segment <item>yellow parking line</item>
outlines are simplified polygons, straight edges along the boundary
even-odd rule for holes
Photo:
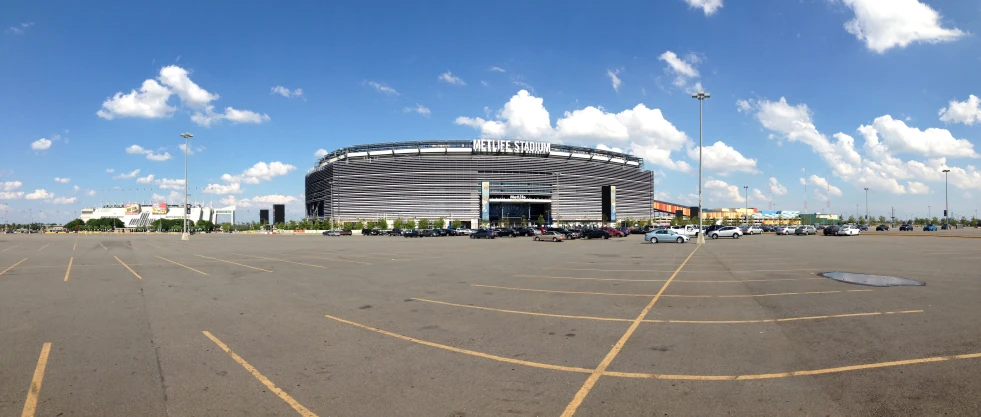
[[[101,245],[103,249],[107,251],[108,250],[100,241],[99,245],[100,243],[100,247]]]
[[[73,257],[71,257],[67,269],[64,279],[64,280],[66,283],[69,279],[69,277],[73,261]]]
[[[29,258],[25,258],[20,261],[9,267],[1,272],[0,271],[0,276],[1,276],[10,270],[27,260]]]
[[[73,244],[73,249],[71,250],[75,251],[77,244],[77,237],[76,240]]]
[[[274,272],[269,270],[268,270],[243,264],[216,258],[200,255],[194,255],[196,256],[211,259],[218,261],[236,265],[266,272]]]
[[[775,296],[796,295],[809,295],[838,293],[855,292],[871,292],[871,289],[863,290],[843,290],[827,291],[805,292],[783,293],[756,294],[734,295],[687,295],[673,294],[661,295],[661,297],[682,298],[738,298],[761,297]],[[471,286],[489,288],[524,291],[566,294],[595,295],[616,296],[641,297],[651,297],[657,294],[608,293],[596,292],[570,291],[566,291],[509,287],[475,284],[471,284]]]
[[[33,417],[35,413],[38,399],[41,388],[46,367],[51,347],[51,343],[46,341],[43,345],[37,365],[34,373],[21,416],[24,417]]]
[[[202,333],[217,345],[230,356],[233,360],[239,364],[257,379],[266,387],[289,405],[302,416],[309,417],[316,417],[317,415],[302,405],[287,393],[278,387],[270,380],[263,375],[254,367],[233,351],[229,347],[216,337],[206,330]]]
[[[330,269],[331,268],[321,265],[309,264],[290,261],[282,260],[284,259],[261,257],[261,256],[242,254],[236,253],[232,253],[232,254],[246,257],[262,259],[295,264],[299,265],[308,266],[326,269]],[[330,258],[318,258],[321,259],[351,263],[356,263],[366,265],[371,265],[370,263],[364,262]]]
[[[156,256],[156,257],[171,263],[181,266],[185,268],[204,275],[209,276],[209,274],[203,272],[193,268],[174,261],[158,256]]]
[[[383,330],[330,315],[325,315],[325,317],[336,321],[360,328],[381,334],[411,342],[445,350],[502,362],[527,366],[537,368],[582,373],[591,373],[592,369],[555,365],[522,360],[499,356],[450,346],[422,340]]]
[[[667,279],[632,279],[610,278],[579,277],[557,276],[534,275],[513,275],[514,277],[531,278],[556,279],[599,281],[632,282],[663,282]],[[770,279],[730,280],[684,280],[676,279],[674,283],[734,283],[757,282],[771,282],[790,281],[813,280],[823,280],[827,278],[819,277],[808,277],[806,278],[792,278]]]
[[[490,311],[546,317],[577,319],[605,321],[633,322],[633,319],[619,318],[596,317],[590,316],[566,315],[531,312],[526,311],[510,310],[479,306],[459,304],[418,298],[412,298],[412,300],[458,307]]]
[[[47,244],[46,244],[39,248],[38,251],[40,251],[44,249],[51,244],[49,243]]]
[[[0,252],[5,252],[12,249],[16,248],[20,246],[22,246],[22,244],[17,244],[17,245],[4,249],[1,251]]]
[[[138,274],[132,269],[117,257],[115,255],[114,258],[127,269],[135,276],[142,281],[142,277]]]

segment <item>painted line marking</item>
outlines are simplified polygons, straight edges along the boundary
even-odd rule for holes
[[[126,245],[135,250],[140,250],[134,247],[130,244],[129,243],[125,243]]]
[[[180,266],[206,276],[209,276],[209,274],[203,272],[193,268],[174,261],[164,258],[160,256],[156,256],[156,257],[166,261]]]
[[[12,249],[16,248],[22,245],[23,244],[17,244],[17,245],[7,248],[1,251],[0,252],[5,252]]]
[[[242,256],[250,258],[255,258],[274,261],[294,264],[298,265],[307,266],[325,269],[332,269],[329,267],[321,265],[311,264],[289,261],[283,259],[262,257],[255,255],[249,255],[236,253],[232,253],[235,255]],[[338,260],[337,261],[370,265],[370,263],[356,261]]]
[[[702,271],[687,271],[681,272],[687,274],[710,273],[745,273],[768,272],[788,272],[809,271],[818,270],[818,268],[806,268],[804,269],[781,269],[759,270],[724,270]],[[642,272],[646,273],[655,272],[673,272],[666,270],[636,269],[629,269],[583,268],[569,268],[547,267],[541,269],[550,270],[586,271],[617,272]]]
[[[302,416],[309,417],[316,417],[317,415],[302,405],[287,393],[278,387],[255,368],[233,351],[219,339],[206,330],[201,332],[217,345],[235,361],[262,383],[266,387],[289,405]]]
[[[762,297],[775,296],[798,295],[806,295],[827,294],[853,292],[872,292],[871,288],[861,290],[845,290],[802,292],[776,293],[760,294],[724,295],[686,295],[672,294],[660,295],[661,297],[680,298],[739,298]],[[659,296],[656,294],[607,293],[574,291],[566,291],[509,287],[475,284],[471,284],[471,286],[478,287],[502,289],[510,290],[568,294],[593,295],[616,296],[639,297],[648,297]]]
[[[73,242],[73,246],[72,250],[75,251],[77,244],[77,237],[74,243]]]
[[[0,271],[0,276],[4,275],[5,273],[22,263],[26,261],[29,258],[25,258],[20,261],[9,267],[1,272]]]
[[[698,245],[678,267],[668,280],[663,284],[657,293],[634,320],[616,344],[611,349],[597,367],[592,371],[590,375],[569,403],[562,414],[563,417],[570,417],[574,415],[576,411],[600,377],[620,352],[626,343],[677,275],[702,245]]]
[[[46,244],[39,248],[38,251],[40,251],[44,249],[51,244],[49,243],[47,244]]]
[[[99,245],[100,243],[100,247],[101,245],[103,249],[107,251],[108,250],[100,241]]]
[[[115,259],[127,269],[135,276],[142,281],[142,277],[138,274],[126,264],[118,258],[119,257],[114,256]]]
[[[557,276],[535,275],[513,275],[514,277],[531,278],[554,279],[582,280],[597,281],[635,282],[665,282],[667,279],[631,279],[609,278],[579,277]],[[809,277],[807,278],[762,279],[742,280],[685,280],[677,279],[673,282],[680,283],[734,283],[757,282],[773,282],[790,281],[813,280],[822,280],[827,278],[815,277]]]
[[[71,257],[67,269],[64,279],[64,282],[67,282],[69,279],[69,277],[73,262],[73,257]]]
[[[269,270],[268,270],[251,266],[234,262],[220,259],[201,255],[194,255],[196,256],[211,259],[218,261],[236,265],[245,267],[266,272],[274,272]]]
[[[669,319],[643,319],[642,323],[693,324],[739,324],[772,323],[799,321],[874,316],[883,315],[924,313],[924,310],[905,310],[903,311],[894,311],[838,314],[834,315],[810,316],[769,319],[734,320],[691,320]],[[449,306],[497,312],[545,317],[576,319],[603,321],[632,322],[633,319],[589,316],[555,314],[515,310],[501,309],[482,306],[460,304],[419,298],[412,298],[412,300]]]
[[[370,331],[411,342],[445,350],[502,362],[527,366],[537,368],[580,373],[592,373],[591,369],[564,366],[541,363],[510,358],[459,348],[418,339],[412,337],[390,332],[330,315],[325,315],[325,317],[333,320]]]
[[[43,345],[31,383],[21,416],[24,417],[34,417],[37,403],[43,380],[44,375],[51,347],[50,341],[43,344]]]

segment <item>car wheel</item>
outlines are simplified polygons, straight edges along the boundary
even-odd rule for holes
[[[652,243],[656,243],[654,244],[658,243],[658,241],[656,237],[652,237],[650,241]]]
[[[475,238],[472,234],[470,237],[471,239],[475,239]]]
[[[684,243],[684,239],[680,237],[676,239],[677,243]]]
[[[740,236],[740,234],[736,233],[733,234],[733,239],[738,239]]]
[[[552,240],[554,242],[558,241],[557,240],[557,238],[553,237]]]
[[[709,236],[713,239],[718,239],[719,237],[719,235],[717,234],[713,234]]]
[[[603,239],[609,239],[609,236],[604,236]]]
[[[535,236],[534,241],[540,241],[540,238],[538,237],[536,237]]]

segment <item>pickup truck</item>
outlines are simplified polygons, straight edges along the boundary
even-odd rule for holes
[[[686,225],[682,226],[671,226],[670,228],[679,234],[683,234],[692,237],[697,237],[699,233],[699,229],[697,225]]]

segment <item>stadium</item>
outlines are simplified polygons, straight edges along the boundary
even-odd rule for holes
[[[543,142],[503,140],[451,140],[368,144],[340,148],[323,156],[305,177],[305,203],[308,217],[346,222],[361,220],[443,218],[449,221],[460,221],[463,226],[516,224],[544,219],[545,223],[586,224],[614,222],[628,218],[649,219],[659,213],[698,215],[688,207],[655,201],[653,173],[644,169],[643,160],[635,156],[604,150]]]

